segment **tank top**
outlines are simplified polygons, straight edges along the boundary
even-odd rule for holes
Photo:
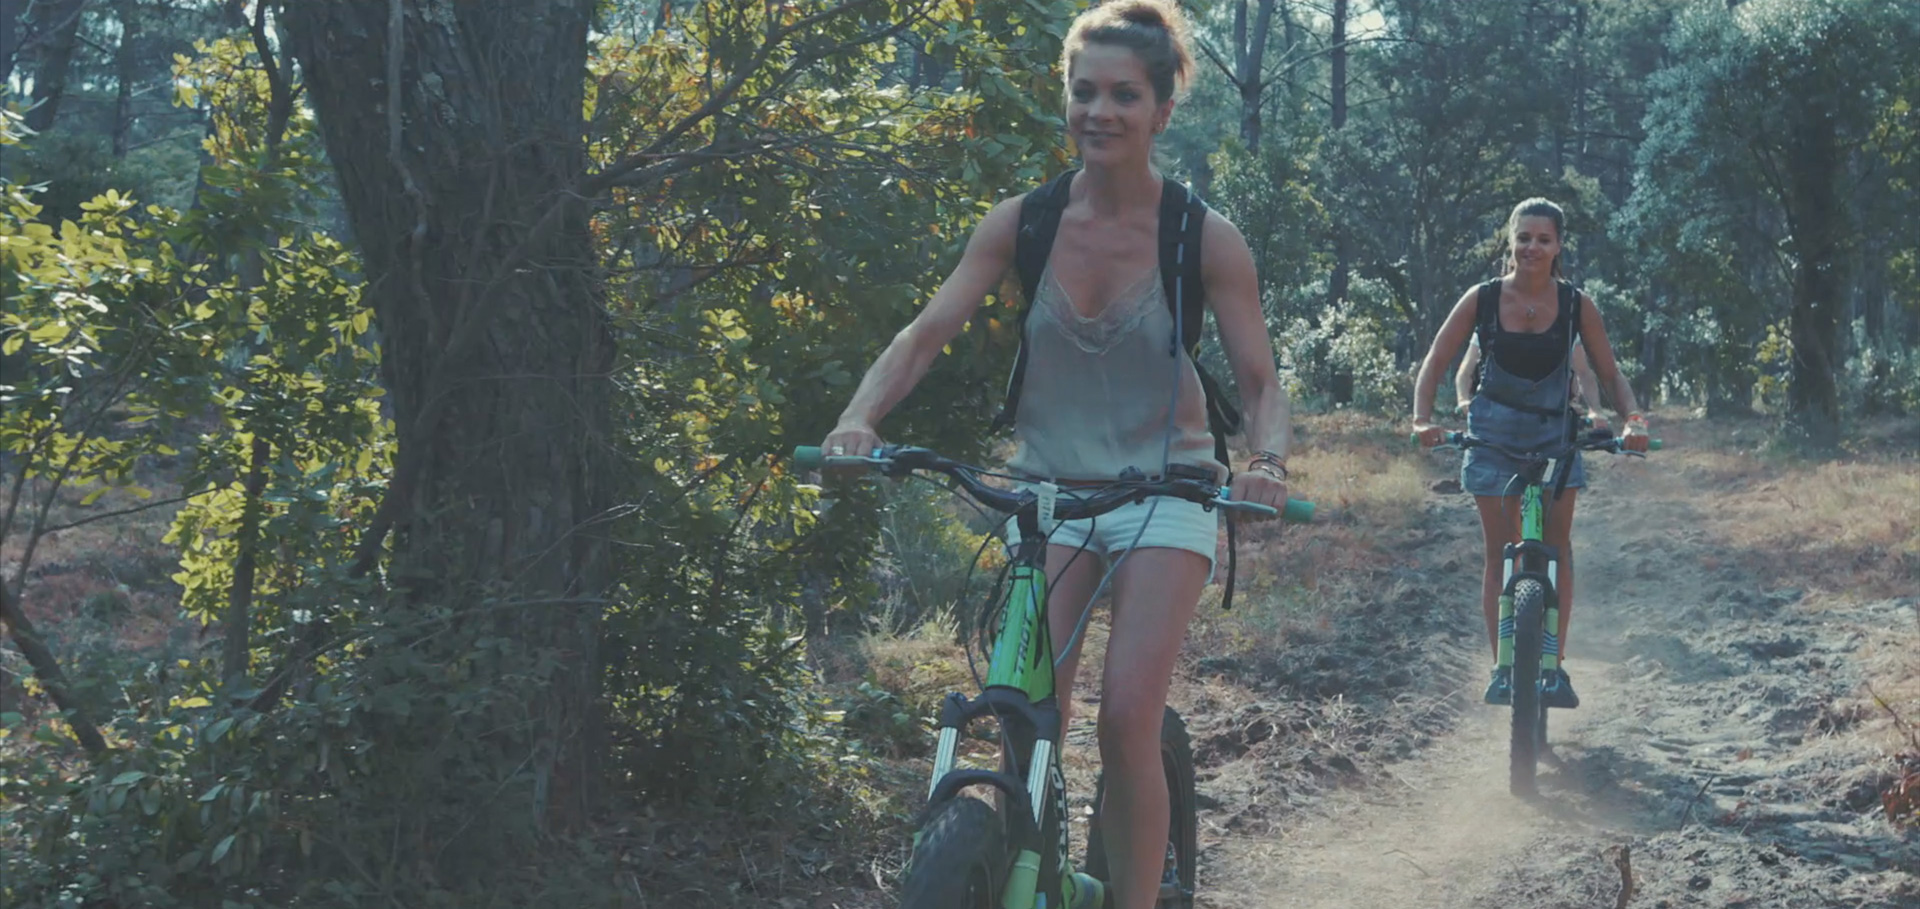
[[[1509,331],[1499,324],[1497,314],[1490,328],[1494,337],[1481,340],[1482,351],[1491,350],[1493,360],[1505,371],[1521,378],[1536,381],[1546,378],[1569,356],[1571,321],[1567,312],[1560,311],[1551,325],[1539,332]]]
[[[1014,431],[1017,448],[1008,467],[1036,478],[1079,480],[1112,479],[1131,467],[1150,477],[1160,475],[1168,463],[1204,466],[1223,478],[1226,468],[1215,460],[1202,387],[1193,362],[1183,350],[1172,355],[1174,325],[1157,266],[1119,292],[1103,311],[1091,318],[1080,315],[1048,266],[1042,276],[1026,331],[1029,361]],[[1168,444],[1168,405],[1174,405],[1170,448]]]

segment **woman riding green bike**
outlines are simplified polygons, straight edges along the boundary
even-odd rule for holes
[[[1192,69],[1185,18],[1170,0],[1115,0],[1086,11],[1072,25],[1064,49],[1067,129],[1083,168],[1060,186],[1057,226],[1025,323],[1011,470],[1037,482],[1067,487],[1103,484],[1135,472],[1152,478],[1180,469],[1227,474],[1209,430],[1208,399],[1162,275],[1163,194],[1175,191],[1150,165],[1155,136],[1164,130]],[[1047,553],[1051,640],[1067,643],[1054,668],[1064,726],[1077,668],[1080,620],[1109,573],[1114,605],[1098,716],[1098,738],[1107,787],[1100,814],[1117,909],[1148,909],[1155,901],[1164,865],[1169,806],[1162,764],[1160,728],[1175,660],[1215,560],[1219,517],[1198,503],[1156,496],[1097,520],[1064,522],[1051,532]],[[1246,437],[1254,450],[1249,468],[1232,477],[1232,499],[1282,508],[1287,501],[1286,462],[1290,439],[1289,402],[1277,378],[1250,250],[1236,227],[1202,207],[1199,277],[1246,411]],[[881,445],[875,426],[906,396],[1016,261],[1025,195],[996,204],[976,228],[959,263],[918,317],[897,335],[867,373],[823,447],[826,456],[866,454]]]
[[[1446,368],[1472,336],[1480,348],[1478,387],[1467,409],[1469,434],[1518,450],[1549,450],[1572,438],[1580,423],[1573,405],[1576,351],[1584,351],[1601,385],[1609,391],[1626,428],[1623,447],[1642,453],[1648,449],[1648,424],[1618,366],[1595,302],[1563,279],[1560,265],[1565,219],[1560,207],[1544,198],[1532,198],[1514,207],[1508,225],[1508,273],[1502,278],[1469,290],[1460,298],[1435,337],[1418,374],[1414,398],[1414,430],[1424,447],[1440,444],[1444,431],[1431,421],[1436,389]],[[1467,449],[1462,470],[1462,486],[1475,497],[1486,547],[1481,601],[1497,663],[1503,546],[1520,541],[1519,511],[1523,464],[1491,446]],[[1563,495],[1552,503],[1544,531],[1545,541],[1560,552],[1554,587],[1559,593],[1557,653],[1564,658],[1574,585],[1570,532],[1578,490],[1586,485],[1584,466],[1575,451]],[[1555,668],[1543,679],[1542,694],[1548,707],[1573,708],[1579,703],[1564,668]],[[1508,667],[1495,666],[1484,700],[1492,704],[1511,704],[1512,686]]]

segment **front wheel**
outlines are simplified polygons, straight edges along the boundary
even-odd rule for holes
[[[1524,577],[1515,583],[1513,592],[1514,614],[1512,685],[1512,709],[1510,747],[1510,791],[1515,795],[1526,797],[1537,793],[1536,776],[1537,762],[1546,736],[1546,710],[1541,693],[1542,628],[1547,598],[1546,588],[1537,580]]]
[[[1189,734],[1183,720],[1173,708],[1166,707],[1160,737],[1163,770],[1169,797],[1169,819],[1165,862],[1155,909],[1192,909],[1195,897],[1197,870],[1197,815],[1194,767]],[[1098,812],[1104,795],[1105,782],[1103,774],[1097,782],[1094,799],[1096,813],[1090,822],[1086,866],[1088,873],[1105,882],[1111,881]]]
[[[995,809],[982,800],[957,795],[933,810],[916,835],[914,849],[899,904],[902,909],[996,909],[1007,879],[1009,860],[1003,825]]]

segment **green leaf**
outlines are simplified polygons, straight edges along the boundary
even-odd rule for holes
[[[0,712],[0,728],[11,728],[20,725],[24,722],[24,716],[17,712],[7,711],[9,712]]]
[[[237,835],[238,834],[229,834],[216,845],[210,858],[210,863],[217,864],[229,853]]]
[[[147,774],[142,771],[134,770],[121,773],[113,779],[112,785],[127,785],[141,780],[146,778]]]
[[[229,731],[235,721],[231,716],[216,721],[209,726],[205,734],[205,739],[209,743],[217,742]]]
[[[28,331],[30,339],[42,346],[50,346],[65,340],[71,332],[71,328],[62,322],[48,322]]]
[[[89,492],[80,502],[80,506],[90,506],[94,504],[109,491],[109,487],[102,486]]]

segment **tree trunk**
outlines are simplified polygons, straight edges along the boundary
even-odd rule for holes
[[[134,118],[132,112],[132,93],[137,73],[136,47],[141,35],[141,17],[137,0],[119,0],[116,8],[122,31],[115,57],[116,73],[116,104],[111,136],[113,157],[117,160],[124,160],[129,150]]]
[[[0,0],[0,84],[6,84],[10,79],[29,32],[29,24],[26,18],[30,0]]]
[[[1250,30],[1247,21],[1247,0],[1242,0],[1236,8],[1234,25],[1236,48],[1237,87],[1242,101],[1240,137],[1243,144],[1251,153],[1258,154],[1262,135],[1262,126],[1264,83],[1264,62],[1276,0],[1258,0],[1259,6]]]
[[[1343,131],[1348,117],[1347,80],[1348,51],[1346,47],[1350,0],[1334,0],[1331,11],[1330,60],[1330,129],[1336,133]],[[1344,226],[1336,225],[1333,231],[1334,265],[1329,280],[1327,307],[1335,310],[1345,305],[1350,291],[1351,273],[1351,245]],[[1354,378],[1349,370],[1335,369],[1329,393],[1334,404],[1345,404],[1353,400]],[[1335,175],[1334,194],[1336,198],[1341,194],[1343,177]]]
[[[72,58],[76,48],[85,0],[60,0],[38,7],[35,32],[45,36],[44,53],[39,56],[34,78],[32,101],[36,106],[25,115],[25,126],[36,132],[44,132],[53,125],[65,88]]]
[[[377,525],[390,521],[395,545],[387,575],[403,581],[407,603],[439,603],[459,634],[425,635],[412,649],[452,662],[463,655],[443,652],[463,635],[490,636],[514,645],[493,678],[519,700],[512,713],[528,720],[483,742],[500,758],[525,760],[499,792],[449,792],[450,798],[530,805],[542,825],[573,826],[595,802],[601,735],[597,715],[600,603],[609,581],[608,546],[598,524],[605,516],[612,339],[600,296],[587,202],[577,191],[586,169],[583,105],[588,32],[594,0],[552,0],[546,3],[461,3],[454,0],[331,0],[285,4],[285,21],[366,267],[368,297],[377,315],[384,373],[399,437],[394,476]],[[424,755],[435,745],[417,739],[400,746]]]
[[[248,474],[243,486],[242,514],[237,540],[239,548],[229,592],[229,605],[224,629],[222,679],[231,686],[244,689],[250,673],[250,637],[252,604],[257,572],[260,524],[265,508],[263,498],[271,465],[271,444],[263,437],[256,435],[251,446]],[[258,280],[250,282],[257,287]]]
[[[1837,376],[1839,364],[1839,332],[1846,283],[1839,241],[1845,218],[1836,181],[1841,169],[1841,152],[1833,119],[1820,109],[1806,112],[1789,142],[1789,189],[1793,215],[1791,245],[1796,261],[1789,329],[1793,352],[1789,388],[1791,414],[1811,442],[1825,445],[1837,440],[1840,410]]]

